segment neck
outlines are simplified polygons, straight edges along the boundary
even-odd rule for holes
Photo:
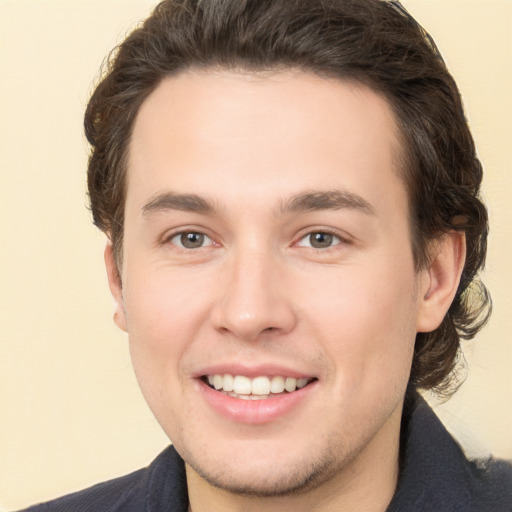
[[[259,511],[272,512],[384,512],[392,498],[395,491],[398,478],[399,460],[399,437],[402,408],[398,408],[379,432],[351,461],[325,481],[300,493],[288,496],[268,497],[238,495],[212,486],[190,467],[186,465],[187,480],[190,504],[189,512],[255,512]]]

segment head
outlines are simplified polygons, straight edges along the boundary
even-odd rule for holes
[[[397,422],[398,405],[408,383],[421,388],[443,390],[450,384],[461,338],[471,338],[486,319],[487,294],[476,278],[486,255],[487,213],[478,196],[482,172],[463,112],[459,93],[431,39],[393,2],[358,0],[163,1],[148,19],[117,49],[87,108],[85,127],[92,148],[89,165],[89,190],[94,221],[110,237],[110,280],[119,305],[119,325],[129,331],[133,361],[146,399],[187,462],[217,485],[248,493],[292,493],[340,469]],[[194,394],[200,389],[215,410],[218,396],[206,386],[203,377],[233,367],[277,377],[285,371],[309,380],[304,390],[292,393],[305,409],[276,418],[265,412],[254,416],[227,405],[229,420],[219,418]],[[262,472],[259,457],[266,463],[278,448],[286,454],[287,467],[301,468],[279,490],[268,483],[284,482],[279,464]],[[215,462],[230,449],[241,480],[235,483]],[[352,235],[328,227],[344,223],[355,226]],[[215,447],[199,424],[210,423],[210,433],[218,433]],[[324,418],[317,439],[308,435],[319,417]],[[435,318],[423,309],[427,302],[437,302]],[[438,294],[452,273],[452,292]],[[295,433],[293,449],[282,436],[289,430]],[[168,223],[164,237],[150,234]],[[313,462],[301,457],[307,452],[319,455]],[[347,219],[332,222],[339,209]]]
[[[176,75],[188,69],[236,69],[248,71],[299,69],[323,77],[336,78],[364,84],[385,97],[392,109],[399,127],[403,153],[400,171],[408,193],[412,251],[417,269],[429,264],[429,243],[451,230],[461,231],[466,237],[466,260],[457,294],[444,320],[434,332],[418,333],[410,382],[420,388],[445,392],[454,387],[454,375],[461,339],[472,339],[488,318],[490,301],[486,290],[476,276],[486,260],[487,212],[479,198],[482,170],[464,114],[459,92],[431,38],[396,2],[348,0],[336,2],[318,0],[284,1],[218,1],[162,2],[147,21],[132,33],[112,54],[105,74],[91,98],[85,117],[86,135],[92,147],[88,172],[89,193],[94,222],[111,240],[118,265],[122,262],[127,160],[134,121],[143,102],[165,77]]]

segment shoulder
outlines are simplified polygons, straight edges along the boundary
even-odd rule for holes
[[[471,502],[481,504],[482,510],[512,512],[512,461],[490,458],[467,461],[466,469],[467,475],[465,479],[470,490]]]
[[[476,460],[469,460],[459,445],[451,436],[431,409],[421,398],[415,397],[414,403],[404,411],[404,420],[402,426],[401,455],[401,471],[397,492],[387,512],[429,512],[433,510],[437,512],[512,512],[512,463],[492,458]]]
[[[140,512],[153,509],[151,503],[156,499],[160,499],[167,489],[170,493],[176,485],[175,481],[182,480],[183,467],[181,459],[172,446],[163,452],[147,467],[124,476],[100,483],[88,488],[45,503],[32,506],[22,512]]]
[[[146,468],[122,477],[98,484],[84,490],[70,494],[52,501],[30,507],[25,512],[62,512],[72,510],[78,512],[102,512],[139,510],[135,508],[128,508],[123,505],[128,502],[133,503],[140,500],[144,493],[144,489],[147,478],[148,469]]]

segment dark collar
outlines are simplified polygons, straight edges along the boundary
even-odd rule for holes
[[[469,461],[458,444],[451,436],[427,403],[415,392],[413,397],[406,402],[403,415],[401,437],[401,469],[396,493],[386,512],[512,512],[512,465],[506,462],[491,459]]]

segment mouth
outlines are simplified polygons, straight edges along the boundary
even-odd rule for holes
[[[200,378],[209,388],[231,397],[246,400],[265,400],[271,398],[295,393],[295,392],[304,388],[318,379],[314,378],[299,378],[283,376],[260,376],[252,378],[243,375],[219,374],[213,375],[205,375]]]

